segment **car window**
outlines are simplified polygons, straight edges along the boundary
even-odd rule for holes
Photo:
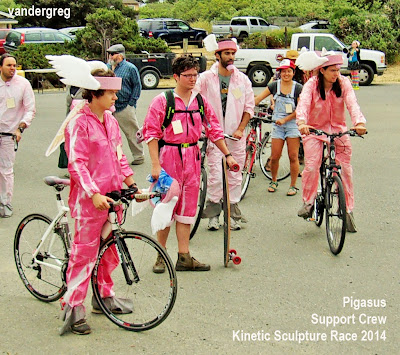
[[[257,19],[250,19],[251,26],[252,25],[257,26],[258,24],[258,23]]]
[[[308,50],[310,47],[310,37],[306,36],[302,37],[299,37],[298,40],[298,46],[297,50],[301,50],[301,48],[306,47]]]
[[[189,30],[189,26],[185,23],[180,21],[178,22],[177,23],[179,28],[183,30]]]
[[[41,41],[41,34],[39,33],[26,33],[25,38],[25,42]]]
[[[43,41],[55,41],[55,34],[53,33],[42,33]]]
[[[167,28],[170,29],[179,29],[178,23],[175,21],[167,21]]]
[[[152,22],[152,24],[151,28],[153,31],[156,30],[160,30],[164,29],[164,22],[160,21],[154,21],[156,22]]]
[[[62,33],[55,33],[54,36],[56,41],[63,41],[68,40],[66,41],[70,40],[70,37],[69,36]]]
[[[150,28],[150,22],[144,21],[138,21],[138,26],[141,30],[148,31]]]
[[[246,20],[244,19],[234,19],[231,21],[231,25],[246,25]]]
[[[316,36],[314,46],[315,50],[320,51],[321,51],[324,46],[327,51],[342,51],[342,49],[340,45],[333,39],[329,37]]]
[[[269,24],[265,21],[261,19],[259,19],[259,22],[261,26],[269,26]]]

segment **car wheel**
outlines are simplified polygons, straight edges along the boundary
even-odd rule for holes
[[[240,43],[244,41],[244,39],[248,37],[248,33],[244,32],[240,33],[240,34],[238,38],[238,42]]]
[[[157,72],[153,70],[145,70],[141,75],[141,81],[143,89],[153,89],[157,88],[160,78]]]
[[[203,43],[204,38],[203,36],[199,36],[197,42],[198,40],[198,48],[203,48],[204,44]]]
[[[248,76],[254,87],[263,87],[267,85],[271,78],[271,73],[269,69],[266,66],[262,65],[254,65],[248,72]]]
[[[361,67],[359,73],[360,82],[360,86],[366,86],[370,85],[374,78],[374,72],[370,65],[366,64],[361,64]]]

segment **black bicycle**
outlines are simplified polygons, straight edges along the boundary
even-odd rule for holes
[[[125,329],[133,331],[142,331],[150,329],[162,323],[168,316],[174,305],[177,294],[177,278],[174,266],[169,256],[163,247],[154,239],[142,233],[126,231],[121,228],[124,222],[128,205],[132,199],[142,200],[155,197],[158,193],[144,194],[137,194],[137,189],[124,189],[106,194],[114,200],[108,212],[108,220],[103,227],[101,234],[102,241],[97,259],[95,263],[91,278],[94,297],[107,318],[117,325]],[[68,207],[64,205],[61,195],[61,191],[70,184],[69,180],[50,176],[45,178],[45,183],[55,188],[57,197],[58,215],[52,220],[47,216],[39,214],[30,214],[21,221],[16,231],[14,243],[14,257],[19,274],[25,286],[32,295],[43,302],[52,302],[61,298],[66,291],[66,272],[70,255],[71,235],[67,219]],[[111,309],[111,304],[101,297],[98,281],[98,277],[103,268],[111,265],[117,266],[112,274],[113,290],[118,297],[132,300],[134,305],[134,312],[127,314],[119,314]],[[152,267],[157,255],[161,256],[166,266],[166,272],[162,274],[156,274],[152,273]],[[123,220],[119,222],[117,216],[117,210],[124,208]]]
[[[205,204],[207,192],[207,172],[205,164],[206,152],[208,140],[205,135],[200,138],[200,140],[202,143],[202,147],[200,148],[201,158],[201,169],[200,182],[198,200],[196,218],[195,222],[191,229],[190,235],[190,239],[192,239],[196,232],[199,226],[201,219],[202,212]]]
[[[321,130],[311,129],[310,127],[310,132],[316,135],[326,135],[329,140],[329,144],[324,142],[322,154],[322,160],[320,168],[320,179],[316,197],[313,208],[311,220],[315,221],[317,226],[321,226],[325,210],[326,220],[326,234],[331,252],[335,255],[340,253],[344,244],[346,233],[346,207],[345,194],[341,176],[341,167],[336,161],[336,153],[335,140],[345,135],[356,136],[363,138],[353,130],[337,133],[330,134]]]

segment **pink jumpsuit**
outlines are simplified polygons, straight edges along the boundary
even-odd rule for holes
[[[5,133],[14,133],[17,129],[20,123],[24,123],[29,127],[35,115],[35,97],[31,86],[28,80],[20,76],[16,75],[10,81],[4,82],[0,75],[0,132]],[[14,176],[13,167],[15,160],[14,142],[12,136],[0,136],[0,204],[5,205],[10,205],[12,200],[14,181]]]
[[[150,106],[143,125],[143,132],[144,138],[147,143],[153,139],[159,139],[163,138],[166,143],[195,143],[199,140],[202,131],[202,127],[205,127],[206,135],[214,142],[224,138],[217,118],[211,106],[203,96],[204,103],[205,117],[202,123],[200,113],[192,113],[193,123],[190,113],[175,113],[171,123],[163,132],[161,126],[164,120],[166,109],[166,101],[165,94],[161,93],[154,98]],[[173,219],[184,224],[193,224],[195,221],[200,180],[200,167],[201,159],[198,144],[187,147],[181,147],[182,159],[180,155],[178,147],[166,145],[160,150],[160,164],[169,175],[178,181],[181,189],[181,193],[173,214]],[[196,97],[197,93],[192,92],[192,93],[187,109],[183,101],[178,95],[174,93],[175,99],[175,110],[198,110],[198,103]],[[174,135],[173,122],[180,121],[183,132]]]
[[[339,76],[342,92],[341,97],[337,98],[335,94],[332,90],[326,93],[326,100],[322,100],[317,87],[318,81],[318,77],[313,77],[304,85],[296,111],[296,122],[303,121],[306,124],[325,131],[329,133],[335,133],[347,131],[345,112],[345,104],[349,112],[353,125],[367,122],[357,102],[350,80],[343,76]],[[327,141],[326,137],[311,134],[303,137],[303,141],[305,157],[305,167],[302,174],[303,202],[307,204],[312,204],[315,198],[317,192],[319,172],[322,156],[322,141]],[[344,186],[346,199],[347,211],[352,211],[354,207],[354,197],[352,177],[352,167],[350,163],[352,153],[352,149],[349,136],[346,135],[336,140],[336,158],[342,168],[341,174]]]
[[[83,108],[69,123],[65,130],[65,147],[68,157],[68,169],[71,176],[71,183],[69,201],[72,216],[75,220],[75,234],[71,249],[71,253],[67,273],[67,282],[68,290],[64,297],[65,303],[71,308],[83,306],[95,261],[98,255],[101,229],[108,217],[108,211],[99,211],[94,206],[91,198],[96,192],[104,195],[108,192],[122,188],[122,184],[126,177],[134,174],[121,150],[122,142],[118,123],[109,111],[105,111],[103,125],[86,104]],[[109,256],[110,264],[103,264],[103,272],[99,278],[99,282],[102,286],[101,292],[102,298],[115,296],[112,290],[113,283],[110,275],[117,265],[110,262],[119,258]],[[115,249],[106,252],[114,253]]]
[[[254,112],[254,95],[251,83],[247,76],[241,72],[235,67],[230,79],[225,118],[223,116],[220,87],[218,72],[219,63],[215,62],[210,70],[200,74],[195,89],[207,98],[215,111],[217,117],[221,126],[226,134],[232,135],[238,128],[242,119],[243,113],[248,112],[252,118]],[[222,197],[222,168],[221,161],[223,154],[214,144],[210,143],[207,150],[207,160],[209,167],[207,194],[208,199],[214,203],[219,203]],[[245,157],[246,136],[244,135],[240,141],[226,140],[227,147],[232,154],[242,170],[244,165]],[[242,176],[240,173],[228,171],[228,175],[230,190],[230,199],[232,204],[240,202]]]

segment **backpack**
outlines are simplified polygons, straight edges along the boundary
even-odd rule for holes
[[[194,125],[194,122],[192,114],[195,113],[200,113],[202,121],[205,119],[204,104],[203,98],[199,92],[196,97],[198,104],[199,109],[195,110],[175,110],[175,100],[173,90],[165,91],[166,103],[167,101],[166,111],[163,123],[161,127],[163,131],[171,124],[173,117],[175,113],[190,113],[193,125]],[[164,139],[160,139],[158,143],[159,143],[159,149],[165,145]]]

